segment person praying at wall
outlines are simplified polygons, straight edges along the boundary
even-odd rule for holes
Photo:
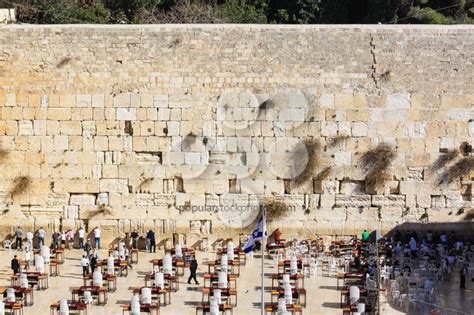
[[[46,232],[45,231],[42,226],[37,232],[38,236],[38,244],[40,248],[45,245]]]
[[[20,249],[21,251],[22,247],[22,242],[23,232],[19,225],[16,230],[15,233],[16,238],[15,245],[15,246],[17,250]]]
[[[96,249],[100,249],[101,233],[102,232],[99,226],[94,229],[94,244]]]
[[[84,243],[85,231],[83,227],[80,227],[79,231],[78,229],[79,244],[79,248],[82,249],[84,248]]]
[[[156,254],[156,246],[155,233],[150,229],[147,234],[147,240],[149,252],[152,253],[152,249],[154,254],[155,252]]]

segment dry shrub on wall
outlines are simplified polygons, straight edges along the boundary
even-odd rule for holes
[[[319,167],[320,161],[319,156],[321,148],[320,142],[312,138],[308,138],[302,141],[306,152],[301,152],[304,150],[299,150],[297,149],[292,153],[291,158],[297,161],[302,159],[306,153],[308,157],[307,163],[301,173],[294,178],[292,182],[293,186],[298,187],[302,185],[312,179],[316,169]]]
[[[88,219],[91,219],[97,216],[98,215],[104,215],[102,216],[108,215],[112,215],[113,213],[112,208],[109,206],[104,204],[100,204],[97,210],[97,211],[92,212],[89,216]]]
[[[324,180],[328,178],[331,173],[332,169],[332,167],[330,166],[328,166],[319,173],[317,175],[315,178],[317,180]]]
[[[437,184],[441,185],[442,184],[448,184],[459,178],[463,176],[468,176],[474,169],[474,157],[471,156],[463,158],[445,170],[439,176],[437,180]]]
[[[10,192],[12,197],[18,196],[23,194],[27,192],[31,189],[32,181],[31,177],[29,176],[18,176],[20,177],[16,177],[13,183],[13,186]]]
[[[385,143],[382,143],[373,149],[368,151],[362,155],[361,160],[362,167],[365,172],[365,176],[366,186],[373,187],[375,188],[391,178],[389,171],[389,169],[393,162],[396,157],[396,152],[393,147]]]
[[[265,197],[260,204],[260,206],[261,212],[265,207],[266,211],[266,216],[267,222],[272,222],[285,217],[289,212],[289,208],[287,204],[285,203],[281,197]],[[257,220],[259,220],[260,216],[258,216]]]
[[[8,157],[9,153],[7,150],[1,149],[0,150],[0,163],[3,163],[4,159],[5,161],[7,157]]]
[[[434,163],[430,166],[429,170],[432,172],[436,172],[458,157],[460,152],[456,149],[451,149],[453,150],[449,150],[445,153],[440,155]]]
[[[463,219],[465,221],[474,221],[474,207],[473,209],[469,209],[467,213],[465,215]]]

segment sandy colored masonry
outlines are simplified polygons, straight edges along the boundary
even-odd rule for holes
[[[254,221],[258,206],[264,204],[284,206],[288,211],[271,222],[272,227],[283,227],[286,233],[358,233],[365,228],[388,230],[405,222],[455,222],[469,219],[472,214],[473,169],[440,184],[439,179],[451,173],[458,163],[471,163],[474,132],[474,26],[315,26],[199,25],[119,26],[61,25],[50,26],[0,25],[0,228],[2,236],[11,233],[16,224],[27,230],[43,226],[49,230],[101,225],[106,234],[153,228],[163,237],[178,232],[189,240],[208,233],[210,238],[238,232]],[[388,167],[375,183],[367,181],[367,171],[361,161],[365,153],[374,151],[381,142],[395,151]],[[450,152],[452,158],[433,168],[443,152]]]

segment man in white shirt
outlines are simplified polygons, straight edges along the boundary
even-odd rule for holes
[[[85,255],[83,255],[81,260],[81,264],[83,269],[83,276],[87,275],[88,273],[89,275],[89,262],[88,257],[87,259]]]
[[[100,245],[101,231],[100,227],[96,227],[94,230],[95,243],[95,247],[96,249],[100,249]]]
[[[32,232],[30,230],[28,233],[27,231],[26,239],[27,237],[27,241],[30,245],[30,248],[33,248],[33,240],[34,236]]]
[[[80,249],[83,249],[84,246],[84,242],[85,232],[82,226],[78,231],[79,241],[79,245]]]
[[[42,226],[38,231],[37,234],[38,232],[38,243],[40,247],[43,246],[44,246],[44,242],[46,235],[46,233]]]

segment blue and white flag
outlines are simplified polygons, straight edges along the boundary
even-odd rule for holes
[[[266,238],[266,228],[265,217],[266,216],[262,215],[261,219],[260,219],[247,242],[244,247],[244,251],[246,255],[247,254],[253,251],[255,245],[255,241],[258,241],[263,239]]]

